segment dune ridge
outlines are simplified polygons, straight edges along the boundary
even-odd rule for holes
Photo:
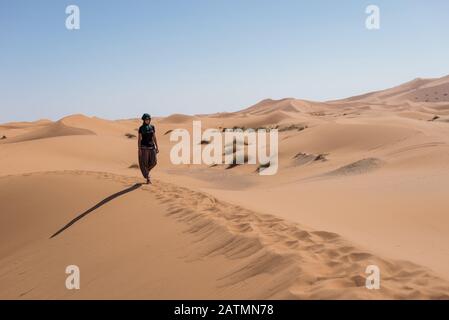
[[[206,193],[156,179],[153,185],[140,188],[141,197],[148,193],[160,204],[156,207],[164,208],[162,213],[153,212],[147,207],[149,215],[142,228],[154,234],[160,214],[176,222],[184,235],[189,249],[180,258],[186,269],[190,264],[204,269],[215,260],[227,267],[216,266],[213,270],[203,269],[205,280],[219,298],[230,299],[237,297],[251,299],[449,299],[449,282],[440,278],[427,268],[405,261],[385,259],[348,241],[336,233],[308,228],[296,223],[272,215],[259,213],[218,199]],[[79,246],[76,239],[89,238],[95,234],[96,246],[103,246],[109,242],[109,232],[100,231],[100,223],[110,225],[111,217],[103,210],[103,214],[95,213],[85,217],[55,238],[49,234],[21,253],[20,263],[9,271],[3,271],[0,283],[12,283],[16,272],[27,269],[27,278],[9,286],[7,292],[0,290],[0,296],[13,297],[14,292],[21,292],[21,298],[33,297],[38,292],[46,292],[46,286],[51,289],[55,284],[40,281],[32,290],[24,290],[31,279],[40,279],[26,264],[27,259],[43,259],[38,256],[45,253],[47,268],[53,269],[62,250],[66,250],[66,256],[70,257],[70,252]],[[25,177],[45,177],[58,176],[68,179],[85,176],[93,178],[102,184],[108,181],[129,188],[135,181],[135,177],[111,173],[75,170],[29,173]],[[124,263],[114,251],[106,250],[101,256],[109,264],[97,264],[95,269],[98,276],[92,279],[90,287],[107,280],[111,272],[110,266],[114,260],[120,266]],[[381,290],[369,290],[365,288],[366,267],[373,264],[381,267]],[[59,290],[47,291],[48,298],[77,298],[77,294],[67,295],[67,291]],[[159,269],[155,277],[164,278],[176,277],[171,269]],[[121,271],[136,272],[138,265],[126,264]],[[137,279],[132,278],[133,283],[149,283],[144,273]],[[126,195],[121,198],[122,206],[132,206]],[[0,270],[4,269],[9,258],[1,258]],[[27,250],[41,252],[25,259]],[[194,297],[205,298],[199,288]],[[120,297],[103,292],[102,297]],[[79,251],[77,259],[89,254]],[[79,292],[90,297],[90,291]],[[201,276],[197,275],[195,281],[201,282]],[[140,255],[145,256],[151,253],[142,251]],[[132,242],[126,248],[133,251]],[[189,294],[184,292],[183,298],[189,298]],[[136,297],[145,297],[141,291]],[[93,188],[97,182],[90,180]],[[127,278],[127,273],[120,275]],[[39,266],[35,272],[40,272]]]
[[[435,275],[428,269],[406,261],[397,261],[384,259],[358,247],[337,234],[331,232],[310,229],[296,223],[267,214],[262,214],[220,200],[203,192],[193,190],[170,183],[156,180],[154,185],[147,189],[163,204],[167,207],[167,215],[185,225],[185,232],[194,236],[195,241],[192,245],[198,248],[186,256],[189,261],[222,255],[231,260],[238,261],[237,265],[217,281],[220,287],[235,286],[262,276],[269,276],[260,286],[261,291],[253,298],[266,299],[288,298],[301,299],[325,298],[332,299],[357,299],[364,298],[387,299],[449,299],[449,283]],[[379,266],[382,271],[382,292],[371,291],[365,288],[366,267],[373,264]],[[128,177],[88,172],[80,172],[84,174],[91,174],[117,181],[128,181]]]
[[[34,140],[45,139],[49,138],[65,136],[82,135],[94,135],[95,133],[89,130],[80,128],[66,126],[61,122],[56,122],[37,130],[17,136],[7,140],[7,143],[13,143],[29,141]]]
[[[339,235],[331,232],[311,229],[290,221],[267,214],[262,214],[220,200],[206,193],[178,186],[172,183],[155,180],[152,186],[143,188],[143,192],[150,192],[166,210],[165,215],[179,223],[184,233],[191,236],[190,250],[182,258],[188,264],[224,256],[230,263],[227,270],[217,269],[215,285],[219,291],[232,292],[248,285],[257,284],[257,290],[252,290],[246,298],[255,299],[404,299],[449,299],[449,283],[435,275],[429,269],[409,262],[384,259],[349,242]],[[100,180],[109,180],[127,186],[136,180],[132,177],[102,172],[72,170],[60,172],[41,172],[30,174],[34,176],[54,174],[63,175],[91,176]],[[365,288],[366,267],[373,264],[379,266],[382,271],[382,290],[369,290]],[[67,236],[63,231],[57,238],[61,242]],[[92,217],[85,216],[83,223],[87,223]],[[80,227],[75,224],[71,227],[73,232]],[[225,294],[224,298],[233,298]],[[101,269],[96,271],[102,273]]]
[[[440,78],[432,78],[428,79],[418,78],[395,87],[387,89],[364,94],[340,100],[332,101],[330,102],[364,102],[377,103],[400,104],[406,101],[412,102],[429,103],[441,103],[449,102],[449,76],[445,76]]]

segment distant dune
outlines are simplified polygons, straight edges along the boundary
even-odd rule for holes
[[[164,123],[169,123],[180,124],[188,122],[194,120],[196,117],[188,115],[178,114],[174,114],[160,120],[159,122]]]
[[[419,78],[393,88],[344,99],[337,102],[355,102],[353,101],[362,102],[395,104],[398,104],[407,101],[411,102],[442,103],[449,103],[449,76],[435,79],[425,79]]]
[[[260,102],[250,107],[237,112],[235,113],[238,114],[263,115],[270,114],[274,112],[285,112],[289,113],[304,112],[302,113],[319,112],[325,110],[325,104],[291,98],[287,98],[285,99],[277,100],[267,99]]]
[[[36,130],[8,139],[7,143],[12,143],[28,141],[33,140],[44,139],[48,138],[64,136],[81,135],[85,135],[96,134],[90,130],[79,128],[66,126],[62,121],[57,121],[59,122],[51,123]]]

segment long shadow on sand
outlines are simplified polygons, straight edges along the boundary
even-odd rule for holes
[[[67,229],[81,219],[90,213],[116,198],[125,194],[133,191],[141,187],[143,183],[137,183],[132,186],[114,194],[104,199],[95,205],[72,220],[62,228],[50,237],[50,239],[53,238]]]

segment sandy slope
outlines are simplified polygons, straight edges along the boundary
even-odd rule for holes
[[[155,121],[161,149],[153,187],[142,186],[110,201],[88,214],[54,238],[48,238],[72,219],[104,199],[141,181],[138,170],[130,168],[136,161],[136,129],[141,121],[131,119],[112,121],[78,115],[66,117],[57,122],[13,123],[0,126],[0,154],[0,298],[431,298],[449,298],[449,224],[447,190],[449,186],[449,107],[444,100],[448,77],[439,79],[419,79],[395,88],[338,101],[323,103],[292,99],[266,100],[239,112],[191,116],[177,114]],[[182,127],[191,130],[192,120],[201,120],[204,128],[279,128],[280,167],[276,176],[258,176],[256,165],[224,166],[189,165],[173,166],[169,159],[171,130]],[[82,290],[75,292],[66,290],[64,269],[67,264],[79,264],[82,271]],[[371,264],[379,265],[382,273],[382,290],[372,292],[364,287],[365,267]],[[435,101],[422,101],[432,90],[441,94]]]
[[[0,297],[10,299],[23,298],[28,299],[61,298],[65,299],[102,298],[201,298],[240,295],[238,290],[217,290],[217,280],[231,264],[222,257],[212,258],[205,261],[186,259],[190,237],[183,233],[182,227],[166,216],[166,210],[145,187],[132,191],[105,204],[54,238],[48,238],[73,218],[102,199],[132,185],[134,179],[122,179],[108,175],[75,173],[52,173],[2,178],[0,182],[2,190],[8,189],[1,197],[2,214],[0,278]],[[65,267],[74,264],[80,267],[81,274],[81,291],[70,291],[65,288]],[[25,191],[29,199],[12,205],[11,197]],[[248,285],[241,298],[256,293],[257,287]],[[52,201],[56,198],[62,201]]]
[[[333,232],[314,231],[269,215],[263,215],[227,203],[205,194],[158,181],[151,187],[143,186],[109,201],[54,237],[50,236],[98,200],[133,186],[134,178],[109,174],[76,171],[36,174],[1,178],[2,198],[2,214],[0,285],[1,298],[157,298],[419,298],[448,298],[449,285],[432,275],[430,271],[407,262],[388,261],[358,249]],[[364,288],[363,269],[370,264],[376,264],[384,270],[383,291],[369,291]],[[80,267],[83,285],[80,291],[69,291],[64,288],[66,266],[73,264]],[[11,198],[24,191],[28,196],[28,200],[13,204]]]
[[[376,102],[380,102],[388,104],[400,104],[405,101],[409,101],[430,103],[449,102],[449,76],[435,79],[426,79],[418,78],[404,84],[389,89],[365,94],[346,99],[339,101],[361,101],[374,103]]]

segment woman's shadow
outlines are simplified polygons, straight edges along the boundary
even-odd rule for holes
[[[139,188],[144,184],[141,183],[137,183],[132,186],[116,193],[109,196],[98,203],[72,220],[59,230],[50,237],[50,239],[55,237],[67,229],[81,219],[90,213],[116,198],[125,194],[133,191]]]

